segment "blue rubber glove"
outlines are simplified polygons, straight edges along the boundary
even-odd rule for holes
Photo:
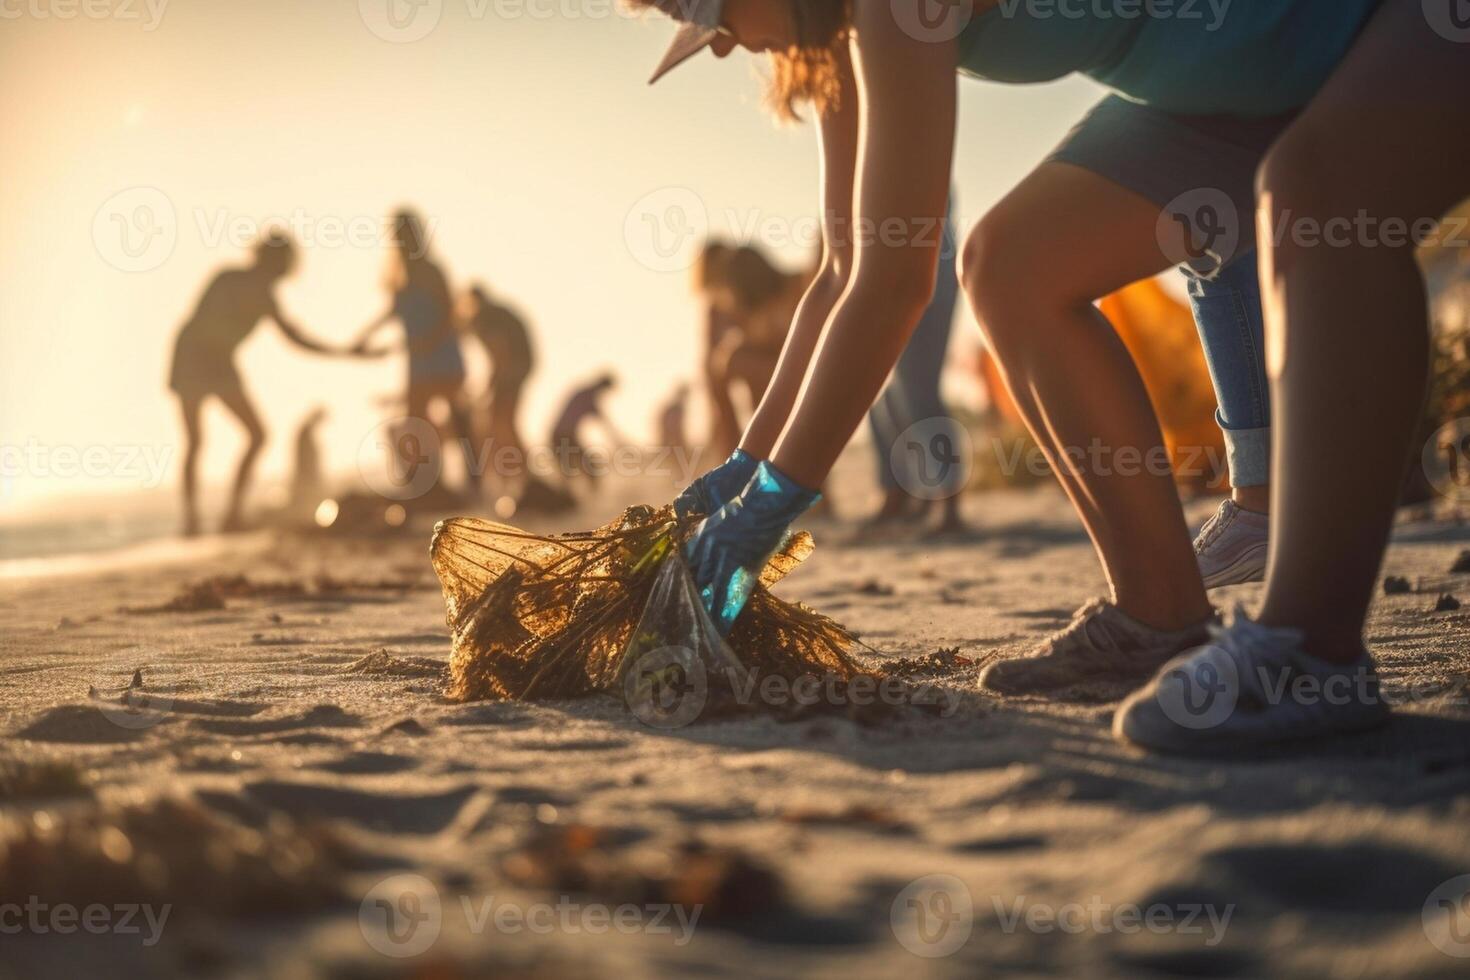
[[[721,635],[727,635],[755,588],[767,559],[781,547],[791,523],[821,498],[821,494],[798,485],[768,461],[761,462],[744,490],[701,523],[683,552],[703,604]]]
[[[693,514],[708,516],[714,514],[726,503],[737,496],[747,485],[757,469],[758,460],[737,448],[726,461],[697,479],[674,500],[674,508],[679,518],[687,518]]]

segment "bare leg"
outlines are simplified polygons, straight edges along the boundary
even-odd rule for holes
[[[1211,613],[1174,483],[1165,466],[1124,466],[1118,459],[1119,449],[1139,453],[1143,460],[1164,460],[1161,430],[1137,368],[1110,323],[1092,306],[1095,300],[1130,283],[1159,273],[1170,266],[1156,236],[1157,206],[1081,168],[1051,162],[1040,167],[997,206],[971,234],[965,246],[962,279],[978,320],[983,324],[1012,398],[1073,502],[1100,556],[1117,605],[1135,618],[1162,630],[1178,629],[1201,622]],[[1094,464],[1088,448],[1096,443],[1109,452]]]
[[[197,487],[197,463],[202,444],[201,416],[202,398],[180,396],[180,405],[185,433],[185,451],[182,470],[182,486],[184,517],[183,528],[184,536],[196,536],[200,529]]]
[[[258,457],[265,444],[266,433],[252,402],[242,389],[237,388],[219,394],[221,401],[237,418],[245,429],[248,441],[247,446],[239,461],[231,493],[230,502],[221,528],[227,531],[239,529],[242,525],[243,502],[249,486]]]
[[[1430,30],[1417,0],[1388,0],[1333,78],[1268,156],[1261,177],[1262,279],[1276,427],[1273,466],[1273,529],[1262,623],[1303,629],[1308,651],[1327,661],[1348,662],[1362,654],[1362,631],[1425,391],[1428,343],[1425,287],[1410,245],[1390,245],[1387,223],[1438,218],[1470,189],[1470,45],[1447,41]],[[1306,221],[1348,229],[1336,244],[1311,244],[1290,233],[1276,238],[1281,223],[1300,229]],[[1354,224],[1362,213],[1375,223],[1366,232]]]
[[[1270,484],[1257,486],[1232,488],[1232,499],[1240,508],[1258,513],[1270,513]]]

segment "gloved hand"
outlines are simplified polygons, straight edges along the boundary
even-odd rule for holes
[[[742,491],[755,473],[758,461],[740,449],[736,449],[726,461],[697,479],[674,500],[674,508],[679,518],[687,518],[693,514],[711,516]]]
[[[705,608],[721,635],[727,635],[757,585],[762,568],[786,537],[790,524],[821,498],[821,494],[798,485],[768,461],[762,461],[742,492],[704,520],[685,547],[684,555]]]

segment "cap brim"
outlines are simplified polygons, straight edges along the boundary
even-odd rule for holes
[[[670,47],[650,78],[648,84],[652,85],[669,72],[707,47],[719,34],[719,30],[692,23],[686,23],[681,25]]]

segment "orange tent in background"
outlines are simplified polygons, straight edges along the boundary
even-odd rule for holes
[[[1223,437],[1215,418],[1217,402],[1191,309],[1164,291],[1157,278],[1137,282],[1103,299],[1099,307],[1118,332],[1137,364],[1162,427],[1166,444],[1179,484],[1197,489],[1223,489],[1229,479],[1224,471],[1225,449]]]
[[[1139,281],[1105,298],[1099,307],[1113,325],[1138,366],[1161,426],[1179,485],[1195,490],[1223,490],[1227,484],[1224,441],[1215,419],[1217,403],[1191,310],[1164,290],[1157,279]],[[998,366],[989,351],[982,349],[977,369],[996,413],[1017,426],[1024,425],[1005,387]]]

